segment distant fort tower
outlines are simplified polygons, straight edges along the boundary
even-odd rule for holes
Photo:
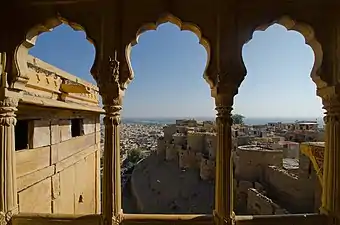
[[[217,137],[215,132],[214,134],[214,122],[206,121],[200,123],[195,120],[176,120],[176,124],[172,124],[165,126],[163,130],[165,136],[158,139],[157,154],[162,156],[167,161],[178,161],[178,166],[183,169],[198,169],[200,172],[200,176],[202,180],[212,180],[215,176],[215,151],[217,144]]]

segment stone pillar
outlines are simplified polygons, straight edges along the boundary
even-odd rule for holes
[[[326,87],[318,90],[318,95],[322,97],[324,108],[327,112],[324,118],[325,126],[325,149],[324,153],[323,176],[323,180],[322,187],[323,185],[322,196],[322,203],[321,212],[330,216],[331,216],[332,220],[331,224],[340,224],[340,154],[340,96],[337,92],[339,91],[338,88],[333,86],[334,87]]]
[[[17,111],[18,100],[14,98],[6,98],[0,102],[0,145],[1,149],[0,160],[0,219],[0,225],[6,225],[11,218],[12,214],[17,212],[17,192],[16,179],[16,175],[15,148],[15,123],[16,125],[15,111]]]
[[[121,201],[121,181],[120,158],[120,135],[119,131],[120,121],[120,112],[122,108],[120,102],[114,101],[117,104],[109,105],[104,105],[105,113],[104,121],[105,127],[104,157],[103,194],[103,208],[104,221],[107,225],[120,223],[121,219],[122,212]]]
[[[231,156],[232,148],[231,130],[232,120],[231,118],[232,104],[229,100],[231,96],[219,95],[215,97],[216,101],[216,106],[217,116],[216,120],[217,130],[217,145],[216,160],[215,203],[215,209],[214,213],[217,221],[215,222],[219,225],[232,223],[233,207],[232,190],[233,192],[232,160]]]

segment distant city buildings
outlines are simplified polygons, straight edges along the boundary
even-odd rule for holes
[[[310,142],[323,141],[323,130],[319,128],[315,121],[297,121],[293,123],[270,123],[263,125],[233,125],[232,129],[234,174],[235,209],[238,214],[272,214],[317,212],[320,202],[321,185],[316,172],[313,169],[314,163],[308,151],[301,152],[300,148]],[[192,213],[203,213],[211,211],[213,204],[213,189],[215,174],[215,158],[217,146],[215,123],[211,121],[199,122],[190,118],[190,120],[177,120],[175,124],[169,124],[165,126],[145,125],[124,125],[121,143],[124,150],[141,146],[148,151],[153,152],[150,156],[135,167],[131,177],[133,194],[138,204],[138,211],[146,213],[167,213],[171,212]],[[189,190],[193,191],[190,201],[182,193]],[[203,201],[209,203],[204,207],[198,205]],[[185,176],[186,182],[181,181]]]

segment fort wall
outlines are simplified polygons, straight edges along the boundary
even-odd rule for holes
[[[269,165],[275,165],[282,166],[282,154],[283,154],[282,150],[270,150],[264,149],[260,147],[249,145],[251,146],[241,146],[237,149],[234,160],[235,164],[235,177],[239,180],[258,181],[262,179],[264,169]]]
[[[200,166],[200,178],[203,180],[211,180],[215,178],[215,161],[213,160],[202,157],[201,159]]]
[[[173,144],[168,144],[166,145],[165,160],[170,161],[177,159],[178,155],[178,153],[175,145]]]
[[[165,142],[167,142],[163,139],[165,138],[160,138],[158,139],[157,140],[157,154],[165,158],[166,145]]]
[[[315,177],[311,176],[310,178],[303,178],[299,177],[294,174],[290,174],[287,170],[282,169],[275,166],[268,166],[265,171],[265,175],[263,181],[269,196],[276,200],[279,204],[285,208],[289,208],[291,213],[299,213],[312,212],[314,211],[315,191],[315,185],[318,181]]]
[[[177,129],[176,124],[171,124],[169,125],[168,125],[163,128],[164,134],[164,138],[165,140],[170,142],[172,139],[172,135],[176,133],[177,131]]]
[[[176,145],[182,146],[186,145],[186,136],[184,134],[180,133],[177,133],[172,136],[172,137],[174,141],[173,143]]]
[[[189,151],[185,149],[181,149],[179,152],[179,167],[185,169],[190,167],[189,155]]]
[[[271,199],[264,195],[254,188],[250,188],[248,189],[247,200],[247,212],[252,215],[271,215],[286,214],[289,212],[288,211],[282,208],[277,204],[272,201]]]
[[[187,148],[190,150],[198,152],[202,152],[204,150],[205,142],[205,137],[204,133],[194,132],[188,132],[187,137]]]
[[[205,149],[209,154],[209,158],[214,159],[216,158],[217,140],[217,137],[215,133],[207,133],[205,136]]]
[[[85,115],[81,118],[76,118],[83,122],[73,125],[71,117],[59,118],[48,118],[32,119],[22,118],[23,112],[18,112],[18,122],[16,128],[16,141],[22,143],[17,145],[16,160],[19,211],[29,213],[49,213],[72,214],[91,214],[100,212],[100,128],[99,115]],[[80,133],[76,136],[74,130],[74,126],[78,126]],[[45,111],[46,116],[52,114]],[[23,146],[23,141],[28,141]]]

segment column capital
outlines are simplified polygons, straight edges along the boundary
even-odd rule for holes
[[[122,107],[121,105],[104,105],[105,115],[104,120],[106,126],[109,123],[113,123],[113,125],[119,125],[121,122],[121,116],[120,114]]]
[[[321,97],[324,107],[322,107],[326,110],[324,119],[325,123],[329,122],[327,121],[340,122],[340,86],[328,86],[326,87],[317,89],[317,95]]]
[[[5,97],[4,99],[0,100],[0,125],[10,126],[11,125],[15,125],[16,123],[15,112],[17,111],[18,101],[20,99],[16,98]]]
[[[114,125],[119,125],[121,121],[120,120],[120,115],[122,108],[123,99],[124,93],[122,90],[118,95],[113,95],[107,94],[102,97],[104,106],[103,107],[104,111],[105,109],[105,116],[104,120],[109,120],[106,122],[108,122],[112,121]]]

